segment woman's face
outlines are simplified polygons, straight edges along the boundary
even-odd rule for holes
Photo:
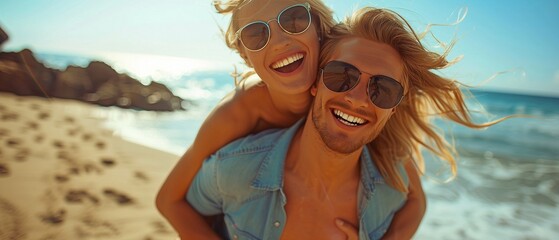
[[[282,29],[276,20],[279,14],[285,9],[296,4],[303,3],[296,1],[284,1],[254,0],[238,10],[235,16],[236,17],[240,28],[255,21],[260,21],[267,22],[270,28],[269,39],[268,43],[261,50],[255,51],[248,50],[246,45],[241,44],[239,49],[240,53],[245,55],[249,62],[254,68],[256,72],[268,86],[270,90],[285,94],[297,94],[307,92],[315,81],[317,71],[319,51],[319,43],[318,34],[315,26],[317,19],[311,19],[311,23],[307,30],[299,34],[289,34]],[[281,18],[290,19],[289,11],[285,11]],[[254,34],[254,37],[259,37],[260,34]],[[261,37],[264,42],[266,37]],[[240,31],[242,36],[244,31]],[[252,39],[252,43],[256,42]],[[245,41],[249,45],[249,41]],[[283,26],[287,28],[290,26]]]

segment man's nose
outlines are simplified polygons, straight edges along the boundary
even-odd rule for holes
[[[371,102],[369,98],[367,89],[368,85],[368,79],[364,79],[362,75],[360,78],[362,78],[358,83],[358,85],[353,88],[345,93],[344,99],[355,107],[361,107],[365,108],[368,107]]]

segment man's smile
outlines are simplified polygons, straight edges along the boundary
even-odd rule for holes
[[[365,119],[355,116],[348,114],[337,109],[333,109],[332,112],[332,113],[335,117],[337,119],[342,123],[348,126],[354,126],[352,127],[359,126],[360,126],[366,123],[367,122]]]

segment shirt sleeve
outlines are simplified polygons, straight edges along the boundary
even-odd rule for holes
[[[214,215],[222,213],[222,200],[217,181],[217,164],[218,160],[215,154],[213,156],[204,161],[202,167],[194,179],[188,192],[186,198],[189,204],[201,214],[204,215]]]

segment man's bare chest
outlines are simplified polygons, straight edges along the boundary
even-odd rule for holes
[[[306,188],[299,183],[293,182],[285,179],[284,191],[286,195],[287,202],[285,206],[287,221],[282,234],[282,239],[346,239],[346,235],[335,225],[335,220],[339,218],[352,223],[355,226],[359,226],[358,222],[357,199],[357,188],[351,188],[335,193],[327,193],[321,189],[312,189]]]

